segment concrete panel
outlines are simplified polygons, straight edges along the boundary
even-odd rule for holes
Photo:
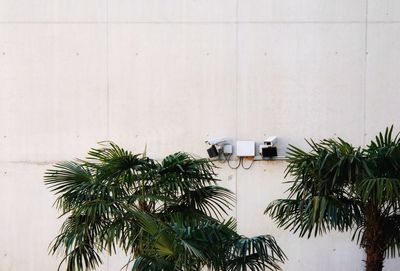
[[[44,172],[52,166],[50,165],[39,165],[35,163],[30,164],[18,163],[0,163],[0,179],[2,183],[7,189],[0,189],[0,202],[2,207],[0,211],[1,220],[0,221],[0,242],[2,245],[0,248],[0,270],[23,270],[27,271],[48,270],[56,270],[62,259],[62,255],[49,255],[49,244],[56,237],[63,222],[64,218],[57,219],[61,214],[52,206],[56,198],[44,184],[43,179]],[[99,271],[108,271],[107,258],[105,254],[102,258],[105,263],[95,270]]]
[[[271,161],[269,162],[254,162],[250,170],[245,170],[240,167],[237,171],[237,204],[238,226],[238,231],[242,234],[248,235],[273,234],[278,231],[275,225],[270,221],[269,217],[263,214],[269,203],[278,198],[281,198],[284,192],[288,187],[282,184],[286,163],[281,161]],[[245,166],[249,165],[250,161],[245,160]]]
[[[237,171],[230,168],[229,167],[227,163],[216,162],[215,164],[217,168],[216,173],[218,174],[218,178],[221,182],[217,182],[217,185],[227,188],[235,194],[236,198],[235,206],[233,206],[230,210],[226,210],[227,212],[226,218],[231,217],[237,219],[237,187]]]
[[[286,231],[281,235],[277,235],[278,240],[281,240],[282,247],[289,258],[288,262],[284,266],[283,270],[288,271],[306,270],[309,271],[331,270],[333,271],[340,270],[365,271],[364,254],[359,248],[356,243],[351,242],[351,234],[334,232],[328,233],[322,237],[300,238]],[[398,269],[389,269],[385,267],[385,271],[394,271]]]
[[[374,138],[377,133],[384,130],[387,126],[394,124],[396,132],[400,131],[399,109],[398,105],[400,101],[399,94],[400,84],[399,80],[400,58],[400,41],[398,38],[400,34],[400,27],[396,24],[370,24],[368,31],[368,57],[366,89],[366,122],[367,140]]]
[[[207,146],[204,142],[207,138],[230,136],[234,135],[235,127],[234,119],[235,101],[234,93],[235,85],[235,29],[233,25],[112,25],[110,29],[110,138],[138,152],[142,152],[147,144],[148,155],[158,158],[177,151],[186,151],[202,156],[206,155]]]
[[[366,0],[337,0],[333,1],[327,0],[303,0],[299,1],[285,0],[239,0],[239,21],[306,21],[304,22],[313,21],[365,21],[366,11]]]
[[[2,89],[0,93],[0,161],[33,161],[37,162],[49,160],[70,159],[76,156],[82,157],[90,147],[100,140],[106,139],[107,118],[106,113],[107,98],[106,83],[106,46],[105,25],[10,25],[0,25],[0,80],[2,84]]]
[[[318,24],[314,25],[302,24],[293,25],[289,24],[270,24],[266,25],[241,25],[239,31],[239,72],[238,117],[238,137],[244,139],[254,139],[262,141],[265,136],[274,135],[279,136],[279,145],[283,150],[287,143],[305,146],[304,138],[320,139],[339,136],[356,144],[362,144],[363,122],[363,79],[365,58],[364,47],[364,26],[355,24]]]
[[[27,22],[40,22],[53,21],[57,22],[72,21],[80,22],[97,21],[105,21],[106,17],[106,6],[107,0],[81,0],[77,1],[63,0],[37,0],[33,1],[29,0],[2,0],[0,3],[0,21],[6,22],[10,21]]]
[[[392,258],[390,259],[385,259],[384,264],[384,271],[394,271],[398,270],[399,264],[399,259],[397,258]]]
[[[27,271],[48,270],[56,270],[59,259],[53,256],[48,255],[48,246],[51,241],[57,234],[60,221],[57,221],[58,214],[56,210],[52,208],[54,198],[45,187],[43,183],[43,174],[47,166],[20,164],[0,164],[0,179],[3,187],[0,191],[0,202],[2,207],[0,210],[0,243],[2,244],[0,248],[0,270],[23,270]]]
[[[106,265],[107,267],[106,271],[119,270],[131,270],[132,264],[133,263],[130,264],[129,268],[125,269],[126,268],[121,268],[123,267],[130,261],[130,257],[126,255],[125,254],[123,251],[117,251],[117,253],[116,254],[109,257],[108,257]]]
[[[109,18],[111,22],[119,21],[140,22],[146,21],[155,22],[177,22],[220,21],[234,21],[236,17],[236,1],[228,0],[204,0],[200,1],[194,0],[171,0],[167,1],[163,0],[118,0],[118,1],[109,1]]]
[[[368,0],[368,20],[371,21],[383,21],[387,22],[400,21],[400,2],[396,0]]]

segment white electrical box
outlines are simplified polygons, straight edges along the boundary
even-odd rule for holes
[[[255,155],[255,141],[237,141],[237,148],[236,155],[239,157],[254,157]]]
[[[231,155],[233,152],[233,146],[229,144],[227,144],[223,146],[223,153],[226,155]]]

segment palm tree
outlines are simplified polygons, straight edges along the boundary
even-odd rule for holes
[[[117,246],[132,258],[126,265],[132,265],[132,270],[149,271],[155,270],[160,271],[197,271],[207,266],[212,270],[250,270],[279,269],[278,264],[284,261],[285,255],[276,243],[272,236],[266,235],[247,238],[236,233],[236,224],[233,219],[221,220],[233,205],[234,195],[227,189],[216,185],[217,180],[213,163],[207,159],[197,159],[185,153],[178,153],[168,156],[160,162],[149,158],[144,154],[134,154],[119,147],[113,143],[108,143],[100,148],[91,150],[87,159],[57,163],[53,168],[45,172],[45,183],[57,196],[55,204],[65,218],[59,234],[50,245],[52,254],[59,252],[64,255],[59,270],[64,262],[67,271],[94,270],[101,262],[100,252],[115,254]]]
[[[269,205],[265,211],[277,222],[278,226],[296,233],[301,237],[322,234],[331,230],[345,231],[350,230],[354,231],[353,238],[366,252],[366,271],[382,271],[384,258],[395,257],[400,254],[400,140],[399,135],[392,137],[393,127],[386,129],[384,134],[380,133],[366,148],[354,147],[341,139],[328,139],[317,143],[313,141],[308,142],[311,151],[307,152],[293,146],[288,149],[288,165],[286,171],[286,176],[291,176],[288,198],[276,200]]]

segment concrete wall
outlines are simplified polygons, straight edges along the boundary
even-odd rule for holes
[[[206,155],[204,139],[218,136],[261,141],[267,135],[279,135],[281,150],[289,142],[304,147],[303,138],[320,138],[340,136],[356,144],[365,144],[377,132],[394,123],[400,130],[398,106],[400,55],[400,2],[394,0],[82,0],[0,0],[0,215],[0,271],[55,271],[59,259],[47,255],[47,246],[58,230],[57,212],[51,207],[54,198],[43,185],[42,173],[57,161],[81,157],[99,141],[109,139],[140,153],[147,145],[148,155],[159,158],[180,149],[202,156]],[[237,208],[232,212],[237,218],[240,232],[246,234],[273,233],[290,259],[283,267],[284,271],[363,270],[363,254],[350,239],[350,234],[333,233],[321,238],[306,240],[280,230],[262,213],[270,201],[281,196],[286,187],[282,184],[285,162],[256,162],[251,170],[232,170],[223,165],[219,171],[225,185],[237,193]],[[123,264],[120,257],[105,258],[105,265],[98,270],[118,270]],[[385,271],[398,270],[399,260],[386,261]]]

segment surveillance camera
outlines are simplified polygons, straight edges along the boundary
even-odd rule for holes
[[[217,138],[215,139],[211,139],[204,142],[208,143],[210,145],[217,145],[222,143],[226,141],[228,139],[224,138]]]
[[[276,136],[271,136],[267,138],[264,142],[264,144],[268,146],[272,146],[276,144],[278,140]]]
[[[220,147],[215,145],[211,145],[211,147],[207,149],[207,152],[210,158],[218,157],[219,156],[221,152],[221,148]]]
[[[259,151],[260,155],[264,158],[269,158],[276,157],[277,155],[277,148],[276,146],[268,145],[264,144],[259,146]]]

